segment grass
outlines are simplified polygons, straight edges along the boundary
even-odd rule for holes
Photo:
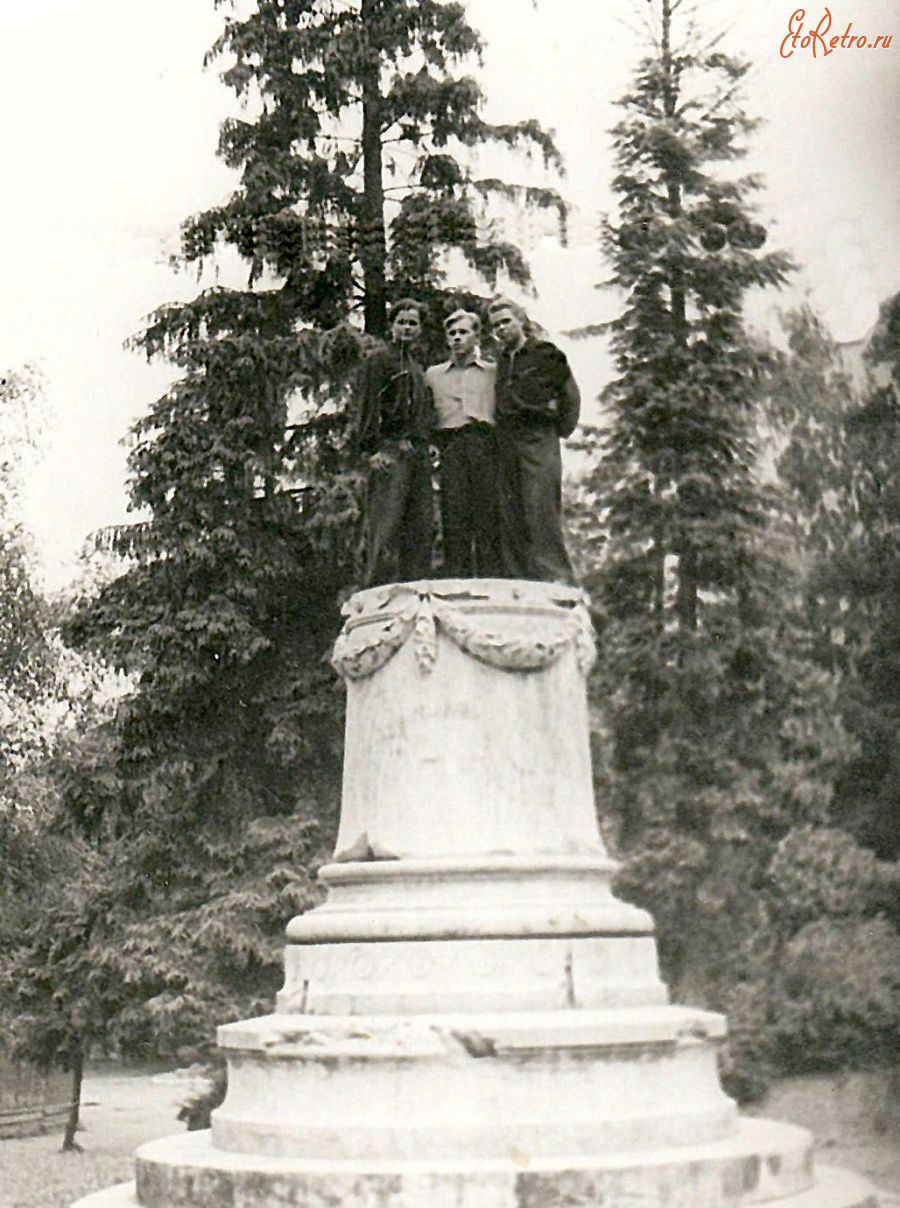
[[[109,1152],[60,1153],[59,1137],[4,1140],[0,1145],[0,1204],[5,1208],[69,1208],[79,1197],[133,1179],[133,1154],[116,1154]]]

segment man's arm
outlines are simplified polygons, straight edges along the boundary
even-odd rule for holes
[[[377,451],[380,441],[380,390],[382,375],[382,359],[377,351],[370,355],[363,364],[358,380],[355,395],[356,426],[354,444],[357,455],[368,455]]]
[[[580,391],[570,370],[567,365],[567,376],[563,385],[560,412],[557,428],[560,436],[564,438],[570,436],[577,426],[580,414]]]
[[[436,378],[442,366],[434,365],[426,369],[423,374],[423,378],[425,386],[425,397],[423,409],[424,435],[425,439],[433,441],[435,432],[438,427],[439,419],[437,404]]]
[[[550,342],[540,342],[529,354],[526,362],[521,362],[510,392],[510,413],[525,419],[551,426],[563,437],[570,435],[577,424],[580,410],[580,394],[563,351]]]

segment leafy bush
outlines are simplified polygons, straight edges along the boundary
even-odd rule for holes
[[[880,1066],[900,1059],[900,935],[885,917],[867,919],[822,917],[803,926],[774,957],[768,969],[759,969],[757,977],[739,984],[726,995],[725,1006],[729,1019],[729,1038],[722,1069],[726,1089],[742,1102],[755,1099],[770,1075]]]
[[[898,866],[878,859],[870,850],[863,848],[845,831],[827,827],[803,827],[790,832],[780,843],[769,867],[769,874],[781,923],[798,927],[825,916],[835,918],[871,915],[895,901],[900,874]]]
[[[729,1037],[720,1067],[724,1086],[740,1103],[758,1100],[772,1075],[867,1067],[900,1058],[900,935],[891,911],[896,912],[900,865],[878,859],[846,833],[828,826],[794,828],[775,847],[764,876],[754,888],[745,884],[744,929],[730,956],[708,987],[707,1004],[728,1013]],[[733,921],[725,922],[726,931],[739,938]]]

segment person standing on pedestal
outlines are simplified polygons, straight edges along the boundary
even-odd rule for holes
[[[364,586],[426,578],[430,575],[434,528],[433,496],[428,442],[432,423],[430,398],[423,371],[413,349],[422,332],[420,304],[407,297],[391,307],[391,345],[375,350],[364,362],[357,394],[357,448],[367,461]]]
[[[460,308],[446,319],[444,326],[451,359],[428,369],[425,376],[432,393],[436,426],[435,438],[440,452],[439,482],[444,548],[444,574],[448,577],[496,577],[503,574],[497,481],[498,461],[494,423],[496,366],[483,360],[478,350],[482,320],[474,313]]]
[[[579,418],[580,394],[564,353],[552,343],[529,334],[527,317],[522,307],[503,297],[490,302],[488,316],[498,348],[496,426],[500,464],[501,518],[505,572],[507,576],[572,584],[574,575],[562,532],[562,475],[560,440],[573,433]]]

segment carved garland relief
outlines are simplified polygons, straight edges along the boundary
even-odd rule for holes
[[[453,607],[434,592],[410,594],[408,605],[378,623],[345,627],[335,645],[331,662],[341,676],[349,680],[363,679],[374,674],[411,638],[417,663],[422,673],[427,675],[434,669],[438,652],[438,629],[462,651],[492,668],[513,671],[532,671],[544,669],[558,660],[567,649],[573,648],[580,672],[586,676],[596,659],[591,619],[582,603],[558,617],[542,618],[535,633],[503,633],[495,622],[482,626],[461,610]]]

